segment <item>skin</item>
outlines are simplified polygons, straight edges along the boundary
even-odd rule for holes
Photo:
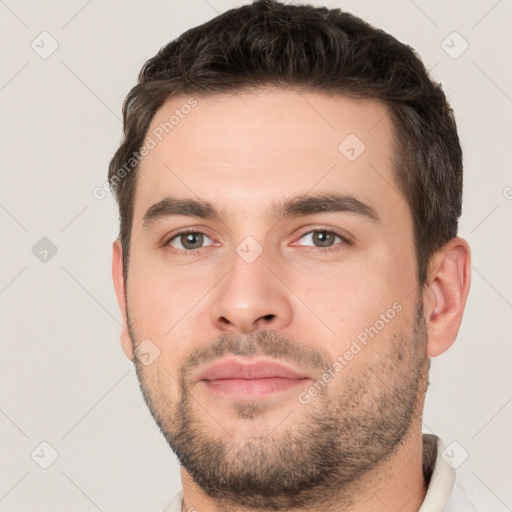
[[[298,392],[308,390],[319,374],[317,369],[290,360],[288,365],[310,377],[299,387],[258,398],[231,398],[190,380],[191,406],[202,430],[233,447],[244,447],[249,440],[270,434],[277,442],[298,431],[300,422],[319,412],[320,401],[341,397],[349,382],[388,357],[392,348],[412,333],[418,300],[423,300],[426,339],[414,349],[420,359],[437,356],[449,348],[456,339],[470,285],[470,250],[464,239],[454,238],[431,258],[427,285],[419,289],[410,208],[394,182],[393,126],[385,105],[375,100],[358,100],[312,92],[270,88],[256,91],[196,97],[198,104],[142,161],[137,182],[127,284],[123,279],[123,264],[120,240],[113,243],[113,279],[125,326],[121,338],[124,352],[136,365],[140,381],[154,395],[156,408],[169,417],[175,414],[180,397],[179,377],[194,351],[208,348],[222,336],[251,336],[270,329],[300,347],[311,347],[330,361],[345,353],[356,336],[398,302],[403,308],[331,382],[322,396],[306,407],[297,401]],[[426,491],[422,473],[421,415],[428,374],[424,371],[417,389],[417,401],[408,432],[392,453],[350,484],[330,487],[326,502],[286,510],[323,510],[368,511],[418,511]],[[266,213],[271,204],[286,198],[324,192],[351,195],[372,208],[379,215],[379,223],[352,212],[327,212],[276,220]],[[175,215],[157,220],[148,230],[143,228],[143,215],[154,204],[170,196],[210,201],[223,215],[219,220]],[[185,508],[199,511],[228,510],[230,505],[206,494],[182,465],[181,471]],[[178,230],[191,227],[208,235],[203,247],[189,255],[176,237],[171,245],[164,245]],[[310,231],[339,230],[351,243],[336,238],[330,252],[317,252]],[[337,147],[350,134],[356,134],[367,148],[355,161],[349,161]],[[160,351],[159,357],[147,367],[134,356],[134,346],[148,338]],[[186,96],[170,99],[156,112],[148,134],[188,100]],[[235,249],[250,235],[263,252],[250,264]],[[394,372],[382,366],[380,378],[386,384],[394,382]]]

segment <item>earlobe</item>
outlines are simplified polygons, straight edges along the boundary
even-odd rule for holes
[[[443,246],[431,259],[429,279],[424,289],[424,307],[428,333],[427,352],[428,357],[434,357],[443,353],[454,343],[461,324],[466,301],[470,287],[470,276],[471,266],[469,245],[463,238],[456,237]]]
[[[127,357],[132,361],[134,360],[134,356],[132,343],[128,328],[127,320],[126,293],[123,271],[123,265],[122,246],[120,240],[116,239],[113,243],[112,274],[117,299],[123,320],[123,325],[121,333],[121,342],[123,350]]]

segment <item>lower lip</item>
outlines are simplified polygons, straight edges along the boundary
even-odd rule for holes
[[[288,390],[302,384],[309,379],[301,378],[294,379],[278,377],[268,377],[270,378],[250,379],[226,379],[206,380],[202,381],[207,385],[210,390],[230,395],[237,395],[243,397],[249,396],[252,397],[266,395],[272,393]]]

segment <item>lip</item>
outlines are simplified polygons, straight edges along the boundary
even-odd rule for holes
[[[221,360],[209,366],[200,373],[197,380],[240,379],[259,379],[276,377],[277,378],[297,379],[308,378],[308,376],[281,363],[269,360],[254,359],[247,361],[243,361],[239,359],[230,359]]]
[[[254,397],[287,390],[309,380],[309,376],[284,364],[270,360],[254,359],[247,361],[230,358],[215,362],[206,368],[198,375],[196,382],[205,384],[211,391],[218,392],[239,398]]]

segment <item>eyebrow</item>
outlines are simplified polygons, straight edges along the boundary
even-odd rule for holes
[[[271,205],[267,210],[268,216],[278,221],[291,217],[299,217],[322,213],[348,213],[358,215],[374,223],[380,223],[380,219],[375,209],[352,196],[331,193],[304,195],[278,201]],[[174,216],[187,216],[210,220],[221,220],[222,215],[212,204],[206,201],[187,198],[166,197],[160,201],[152,205],[145,213],[143,217],[143,229],[147,230],[160,219],[168,218]]]

